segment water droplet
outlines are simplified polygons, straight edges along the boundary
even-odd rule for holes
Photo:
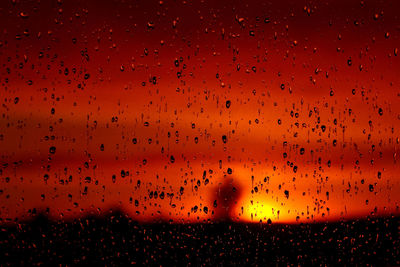
[[[55,154],[56,150],[56,147],[53,146],[49,148],[49,153],[51,154]]]

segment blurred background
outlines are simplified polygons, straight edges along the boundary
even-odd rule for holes
[[[0,218],[3,223],[26,220],[41,212],[56,220],[67,220],[93,214],[100,215],[111,209],[121,210],[139,222],[170,221],[178,223],[229,220],[244,222],[281,222],[286,223],[327,221],[399,214],[400,80],[398,1],[66,1],[13,1],[0,3]]]

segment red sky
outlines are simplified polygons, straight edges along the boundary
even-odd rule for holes
[[[117,206],[139,221],[166,219],[195,222],[227,216],[240,221],[274,221],[289,222],[339,219],[398,213],[400,186],[399,180],[400,118],[399,38],[400,22],[397,1],[249,1],[64,1],[9,1],[0,3],[0,102],[0,217],[3,221],[30,218],[33,209],[48,210],[53,218],[73,218],[91,212],[100,213]]]

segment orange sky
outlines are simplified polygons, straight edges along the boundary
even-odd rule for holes
[[[161,1],[129,4],[123,1],[70,3],[55,1],[28,2],[2,3],[0,10],[1,109],[0,130],[0,219],[9,220],[29,218],[33,208],[48,210],[54,218],[73,218],[91,212],[98,213],[117,206],[139,221],[169,220],[197,222],[226,216],[243,221],[268,220],[286,222],[328,220],[398,213],[400,186],[398,178],[400,139],[399,75],[399,20],[396,1],[374,4],[356,1],[258,2],[226,1],[198,3]]]

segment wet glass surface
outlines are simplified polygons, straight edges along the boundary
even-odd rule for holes
[[[400,120],[399,36],[400,22],[398,1],[111,1],[14,0],[0,2],[0,220],[2,260],[4,264],[51,263],[77,264],[91,262],[110,264],[205,265],[285,264],[316,265],[384,263],[390,265],[400,265],[398,241],[400,188],[399,176]],[[91,251],[100,244],[99,254]]]

